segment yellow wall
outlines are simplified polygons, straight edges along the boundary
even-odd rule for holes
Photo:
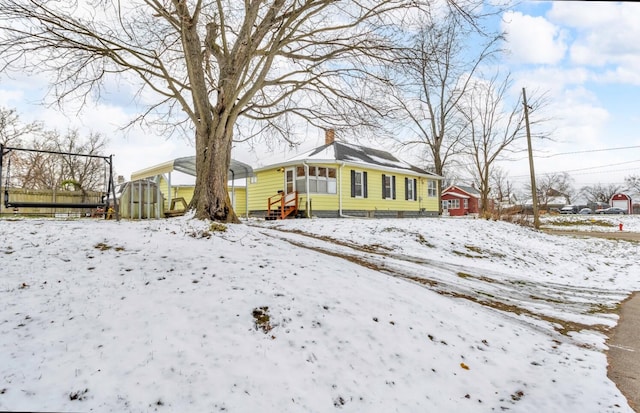
[[[373,211],[377,210],[384,211],[418,211],[423,207],[426,211],[437,212],[439,207],[438,197],[427,197],[427,178],[412,175],[393,172],[346,166],[341,169],[339,173],[343,196],[342,199],[342,210],[362,210]],[[355,198],[351,197],[351,169],[360,172],[367,172],[367,198]],[[392,175],[396,177],[396,199],[382,199],[382,174],[389,176]],[[405,178],[413,178],[417,179],[417,200],[405,200]]]
[[[171,190],[171,200],[179,197],[183,197],[188,205],[193,197],[194,185],[172,185]],[[169,209],[168,183],[164,176],[160,175],[160,180],[159,187],[164,198],[165,204],[165,209]]]
[[[237,216],[241,217],[245,216],[246,212],[246,188],[237,186],[233,187],[229,186],[228,189],[230,197],[233,191],[235,199],[232,199],[234,210]]]
[[[339,195],[342,194],[342,210],[377,211],[418,211],[422,208],[428,212],[437,212],[439,208],[439,202],[438,197],[427,197],[427,178],[412,175],[346,166],[342,167],[336,164],[310,164],[314,166],[337,168],[337,194],[310,194],[312,211],[336,211],[340,210]],[[269,197],[276,196],[279,190],[284,190],[285,180],[283,167],[256,171],[256,177],[249,180],[249,211],[266,211]],[[362,172],[367,172],[368,198],[351,198],[351,169]],[[382,174],[396,176],[396,199],[382,199]],[[417,191],[418,201],[405,200],[405,188],[404,177],[417,178]],[[305,209],[307,194],[299,193],[300,203],[300,209]]]
[[[232,188],[235,193],[234,210],[237,216],[242,216],[246,214],[246,188],[241,186],[236,186]],[[184,198],[188,205],[193,197],[195,185],[172,185],[171,190],[171,200],[180,197]],[[168,188],[168,183],[162,175],[160,181],[160,188],[164,198],[165,209],[169,211]],[[228,190],[231,196],[232,189],[229,185]],[[176,207],[182,208],[181,204]]]
[[[273,169],[265,170],[256,172],[254,178],[249,178],[247,183],[249,198],[249,211],[267,210],[268,202],[268,198],[277,195],[279,190],[283,190],[284,186],[284,173],[275,168]]]

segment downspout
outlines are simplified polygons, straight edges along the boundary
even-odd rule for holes
[[[342,218],[362,218],[360,217],[352,216],[343,214],[342,209],[342,198],[343,194],[342,185],[342,179],[343,167],[345,166],[345,162],[341,162],[340,164],[339,173],[340,182],[339,189],[339,217]]]
[[[235,173],[231,168],[230,171],[232,175],[232,192],[233,196],[232,207],[234,210],[235,213],[236,196],[235,191]]]
[[[311,204],[311,200],[309,188],[309,166],[307,163],[307,161],[303,161],[303,165],[305,169],[305,181],[306,201],[306,205],[305,212],[307,217],[311,219],[310,212]]]
[[[338,189],[339,203],[339,217],[343,217],[342,208],[342,196],[343,194],[342,187],[343,169],[345,165],[344,161],[340,163],[339,174],[339,185]]]
[[[245,166],[245,213],[247,221],[249,218],[249,207],[248,209],[249,203],[248,204],[249,197],[249,182],[250,178],[248,174],[249,173],[247,168]]]
[[[169,210],[171,208],[172,196],[172,188],[171,177],[172,173],[171,170],[168,174],[167,181],[167,200],[168,204],[167,206]]]
[[[155,210],[156,216],[155,214],[156,219],[161,217],[160,208],[161,210],[160,205],[162,198],[160,186],[161,182],[161,175],[157,175],[154,177],[154,181],[156,185],[156,195]]]

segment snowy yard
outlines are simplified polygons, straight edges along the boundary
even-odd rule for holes
[[[143,222],[91,220],[0,219],[0,411],[203,412],[632,412],[625,399],[607,376],[606,333],[617,323],[616,308],[632,291],[640,290],[639,242],[558,236],[507,223],[472,219],[328,219],[268,221],[254,220],[219,231],[204,222],[181,218]],[[640,231],[640,217],[575,216],[544,219],[544,227],[579,229],[615,232],[622,221],[625,231]]]

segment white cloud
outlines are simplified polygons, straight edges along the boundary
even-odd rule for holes
[[[581,85],[591,80],[592,74],[587,70],[583,68],[573,68],[569,69],[558,67],[543,66],[530,70],[516,72],[513,76],[515,81],[514,83],[532,90],[538,90],[554,94],[561,93],[565,90],[567,86],[577,85]]]
[[[608,79],[624,83],[630,79],[635,84],[640,83],[640,74],[630,76],[633,72],[640,73],[640,41],[640,4],[631,3],[593,2],[588,3],[578,2],[554,2],[547,15],[548,19],[556,24],[569,27],[575,31],[575,41],[570,48],[570,54],[571,62],[578,65],[598,66],[613,65],[621,67],[620,73],[627,73],[620,79]]]
[[[560,62],[564,57],[567,50],[567,46],[564,39],[565,33],[557,26],[547,20],[543,17],[536,17],[525,15],[520,12],[514,11],[510,11],[505,13],[503,17],[502,28],[506,33],[507,45],[509,52],[510,60],[519,63],[544,64],[554,64]]]
[[[13,102],[21,100],[23,95],[22,92],[15,90],[8,90],[0,89],[0,106],[8,108],[12,108]]]

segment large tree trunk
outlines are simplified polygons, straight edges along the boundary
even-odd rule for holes
[[[435,170],[435,173],[440,176],[444,178],[444,166],[441,158],[440,151],[440,143],[436,141],[437,145],[432,148],[432,152]],[[442,202],[441,199],[442,191],[447,188],[443,188],[443,180],[437,180],[437,185],[438,207],[438,216],[443,214]]]
[[[233,209],[228,192],[228,172],[230,164],[234,122],[236,117],[231,115],[228,96],[233,96],[232,92],[234,83],[230,81],[235,70],[234,64],[224,65],[232,70],[221,69],[217,98],[217,104],[213,109],[209,100],[209,90],[205,79],[203,47],[197,29],[197,18],[200,8],[195,9],[193,17],[189,12],[187,3],[179,0],[173,0],[182,28],[181,32],[193,104],[193,109],[190,113],[196,132],[196,182],[193,199],[188,207],[196,211],[196,218],[238,223],[239,221]]]
[[[228,192],[228,173],[231,157],[232,132],[222,127],[212,128],[207,135],[206,131],[202,136],[196,136],[197,147],[196,160],[196,185],[194,191],[194,196],[189,207],[196,210],[196,218],[213,220],[225,222],[240,223],[234,211]]]

